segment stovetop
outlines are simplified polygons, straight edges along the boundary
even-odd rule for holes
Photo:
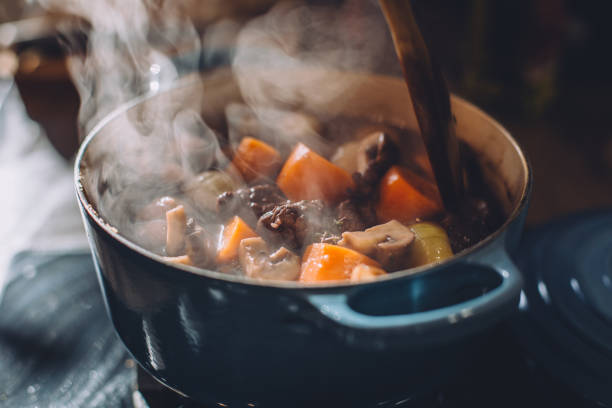
[[[81,252],[71,253],[48,253],[24,252],[14,258],[11,268],[15,277],[6,288],[0,307],[0,407],[20,407],[147,408],[172,407],[195,408],[200,406],[164,388],[138,367],[125,350],[114,332],[105,312],[90,254]],[[521,337],[521,332],[525,327],[512,320],[496,326],[489,334],[486,345],[455,382],[418,401],[407,401],[403,406],[432,408],[527,407],[604,407],[610,405],[583,397],[579,390],[563,381],[568,377],[556,375],[546,368]]]

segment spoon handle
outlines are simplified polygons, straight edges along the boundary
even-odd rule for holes
[[[409,0],[379,0],[391,32],[396,52],[401,63],[406,83],[409,90],[425,147],[428,153],[444,206],[449,212],[459,208],[460,201],[464,193],[463,175],[459,144],[455,134],[455,121],[451,111],[449,92],[439,67],[431,58],[414,16]]]

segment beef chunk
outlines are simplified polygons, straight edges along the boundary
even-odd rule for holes
[[[352,175],[357,185],[353,195],[361,197],[369,197],[374,193],[379,181],[391,166],[397,162],[400,156],[398,146],[391,140],[390,136],[383,132],[376,132],[363,139],[358,156],[358,173]]]
[[[335,232],[330,230],[334,225],[333,219],[326,210],[323,203],[319,200],[304,200],[297,202],[287,202],[275,206],[269,211],[263,214],[258,221],[258,231],[267,236],[274,242],[279,242],[290,248],[297,249],[317,240],[317,233],[319,237],[325,232]]]
[[[356,205],[354,201],[348,200],[344,200],[338,207],[338,214],[336,223],[342,232],[349,231],[359,231],[365,229],[366,225],[362,218]]]
[[[359,231],[369,227],[376,223],[376,217],[373,200],[366,200],[354,197],[340,203],[337,210],[336,224],[340,232],[353,231]]]
[[[362,230],[375,224],[376,220],[374,205],[377,195],[377,188],[380,180],[391,166],[397,162],[399,157],[399,150],[397,146],[386,133],[376,132],[362,140],[358,158],[358,171],[352,174],[355,187],[350,193],[349,200],[342,202],[338,208],[337,224],[341,232]]]
[[[246,220],[256,219],[279,204],[287,200],[278,187],[272,184],[263,184],[261,185],[239,189],[232,192],[226,192],[220,195],[217,200],[217,210],[222,216],[227,217],[235,215],[239,215]]]

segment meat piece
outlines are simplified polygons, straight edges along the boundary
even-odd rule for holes
[[[171,257],[175,257],[183,253],[183,251],[185,244],[185,234],[187,227],[187,220],[184,207],[180,205],[166,212],[167,233],[166,236],[166,254]]]
[[[338,207],[338,215],[336,223],[342,232],[349,231],[358,231],[362,230],[366,228],[366,226],[360,215],[356,205],[353,201],[349,200],[344,200]]]
[[[240,244],[239,253],[240,264],[246,276],[257,279],[274,280],[298,280],[300,269],[300,257],[283,247],[282,247],[271,254],[267,245],[263,239],[258,237],[243,239]]]
[[[342,202],[338,208],[337,223],[341,232],[352,231],[359,231],[376,224],[376,216],[374,205],[376,200],[378,184],[389,168],[399,160],[399,149],[388,134],[383,132],[375,132],[361,140],[357,155],[357,171],[352,175],[355,187],[351,190],[349,200]]]
[[[355,198],[344,201],[338,206],[336,224],[341,232],[354,231],[359,231],[376,224],[376,215],[372,200],[362,200]]]
[[[383,132],[375,132],[365,138],[361,143],[357,159],[357,163],[358,175],[354,175],[354,180],[357,185],[355,192],[356,195],[362,197],[369,197],[374,193],[379,181],[385,174],[392,165],[396,164],[400,156],[400,151],[396,143],[392,141],[390,136]]]
[[[217,210],[222,216],[227,217],[237,215],[249,222],[255,218],[259,218],[261,215],[270,210],[275,206],[287,200],[281,191],[274,184],[264,184],[247,188],[243,188],[232,192],[226,192],[220,195],[217,200]]]
[[[342,239],[338,244],[355,250],[375,259],[387,270],[391,271],[400,269],[406,267],[410,254],[410,245],[414,241],[415,237],[414,233],[407,227],[397,221],[393,220],[390,222],[372,227],[364,231],[346,232],[342,233]]]
[[[187,225],[187,233],[185,239],[185,244],[186,252],[190,259],[193,265],[202,268],[210,267],[214,262],[216,254],[214,246],[203,228],[195,223],[194,219],[189,219]]]
[[[329,213],[325,209],[324,204],[319,200],[302,200],[304,201],[292,202],[288,201],[282,204],[277,205],[261,216],[258,222],[258,231],[270,238],[274,242],[279,242],[293,249],[297,249],[301,248],[305,245],[317,240],[317,234],[320,235],[327,231],[333,234],[335,228],[333,220]]]

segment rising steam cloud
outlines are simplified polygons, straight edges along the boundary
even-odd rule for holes
[[[374,1],[348,0],[339,5],[315,5],[294,1],[278,3],[265,14],[245,23],[226,18],[208,26],[203,36],[198,33],[181,3],[167,0],[40,0],[45,7],[80,17],[88,37],[86,52],[71,58],[71,72],[81,97],[80,123],[84,134],[90,130],[107,114],[132,99],[168,87],[188,72],[198,71],[200,61],[211,61],[220,49],[233,50],[234,56],[231,68],[246,105],[230,106],[221,114],[229,125],[229,145],[238,142],[234,126],[246,126],[255,119],[256,123],[252,136],[268,135],[268,141],[285,151],[299,140],[322,152],[330,145],[321,138],[321,129],[316,120],[294,113],[314,99],[320,103],[340,103],[353,84],[334,74],[341,71],[384,72],[392,54],[385,23]],[[199,86],[189,88],[191,105],[177,112],[174,101],[166,98],[111,123],[106,130],[103,143],[96,143],[96,153],[89,154],[88,193],[103,217],[129,238],[140,235],[132,221],[132,209],[141,207],[156,197],[171,194],[180,197],[182,186],[188,185],[199,173],[211,166],[225,169],[229,161],[222,153],[218,132],[201,118],[201,102],[212,96]],[[197,7],[206,7],[208,1],[201,1]],[[212,230],[216,225],[204,225]]]
[[[85,52],[73,54],[70,63],[71,74],[81,97],[81,108],[79,119],[84,133],[89,130],[107,114],[124,103],[144,94],[167,86],[177,79],[182,71],[193,71],[197,68],[200,46],[200,38],[189,18],[171,1],[125,0],[39,0],[45,8],[80,18],[80,26],[87,35],[88,43]],[[177,55],[180,50],[189,50],[188,58],[183,57],[176,65],[168,55]],[[71,36],[74,20],[71,24],[71,33],[66,38],[68,47],[76,47],[77,38]]]

